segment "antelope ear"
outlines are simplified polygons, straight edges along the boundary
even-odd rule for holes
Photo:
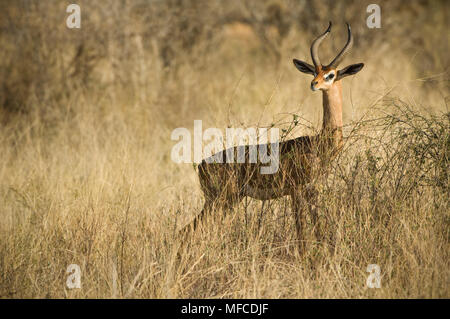
[[[300,72],[313,75],[315,74],[315,67],[305,62],[295,59],[293,59],[293,62],[296,67]]]
[[[343,69],[338,71],[337,74],[336,81],[341,79],[347,76],[352,75],[357,73],[363,68],[364,64],[363,63],[359,63],[357,64],[353,64],[348,66]]]

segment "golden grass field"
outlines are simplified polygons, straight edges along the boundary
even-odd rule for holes
[[[0,297],[5,298],[449,298],[449,150],[449,3],[445,1],[378,1],[382,9],[382,28],[368,30],[366,7],[373,1],[156,1],[76,1],[81,5],[82,29],[68,29],[65,24],[67,1],[4,1],[0,5]],[[289,131],[289,139],[319,130],[322,116],[322,95],[309,89],[311,78],[297,71],[291,61],[295,57],[310,62],[309,47],[313,38],[327,26],[329,19],[335,23],[330,37],[321,47],[321,59],[328,61],[346,41],[345,20],[351,23],[356,45],[342,64],[366,63],[362,72],[343,80],[345,149],[332,165],[329,176],[314,181],[319,189],[319,216],[328,242],[318,242],[312,234],[307,234],[307,251],[302,255],[298,253],[294,223],[287,197],[263,203],[249,198],[231,213],[218,212],[186,243],[178,240],[175,233],[202,209],[203,199],[193,164],[175,164],[171,159],[171,132],[179,126],[192,130],[194,119],[203,119],[203,127],[275,126]],[[379,264],[381,271],[381,289],[369,289],[366,285],[368,264]],[[81,289],[67,289],[68,265],[77,263],[81,268]],[[300,117],[300,124],[290,131],[294,113]]]

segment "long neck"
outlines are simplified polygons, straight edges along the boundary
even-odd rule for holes
[[[342,115],[342,86],[340,81],[337,81],[331,86],[329,90],[323,92],[323,122],[321,134],[324,137],[331,138],[332,146],[339,149],[343,145],[342,128],[343,124]]]

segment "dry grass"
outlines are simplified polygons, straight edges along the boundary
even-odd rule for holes
[[[343,2],[251,1],[176,1],[150,2],[138,1],[82,1],[82,30],[69,30],[64,25],[66,1],[2,1],[0,8],[0,121],[0,296],[4,298],[123,298],[241,298],[396,298],[449,298],[449,182],[448,165],[450,147],[448,102],[448,5],[447,1],[381,2],[383,28],[377,31],[365,28],[366,2],[354,1]],[[335,23],[332,39],[322,47],[325,60],[345,42],[344,20],[350,20],[356,37],[355,47],[345,63],[365,62],[366,66],[355,78],[343,80],[346,149],[333,164],[329,178],[318,180],[320,217],[326,237],[335,249],[309,235],[306,255],[297,255],[294,225],[287,199],[262,203],[249,199],[233,212],[221,217],[220,211],[183,249],[174,232],[201,210],[203,200],[193,165],[177,165],[170,160],[172,129],[182,126],[192,129],[193,119],[202,119],[204,127],[275,125],[288,130],[295,112],[308,127],[319,127],[321,116],[321,96],[308,90],[310,78],[297,72],[290,61],[295,57],[309,60],[309,41],[332,19]],[[82,267],[82,289],[66,289],[67,265],[75,263]],[[366,288],[367,264],[380,264],[382,276],[381,289]],[[290,132],[291,137],[312,131],[302,124]]]

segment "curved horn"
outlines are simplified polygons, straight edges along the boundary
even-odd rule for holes
[[[334,68],[338,66],[343,59],[345,55],[349,52],[353,45],[353,38],[350,25],[347,22],[348,34],[348,39],[346,44],[342,50],[327,67],[328,68]]]
[[[312,44],[310,49],[311,53],[312,60],[316,69],[316,70],[322,66],[318,55],[318,49],[320,44],[326,36],[330,33],[332,24],[330,20],[327,30],[321,35],[314,40]]]

